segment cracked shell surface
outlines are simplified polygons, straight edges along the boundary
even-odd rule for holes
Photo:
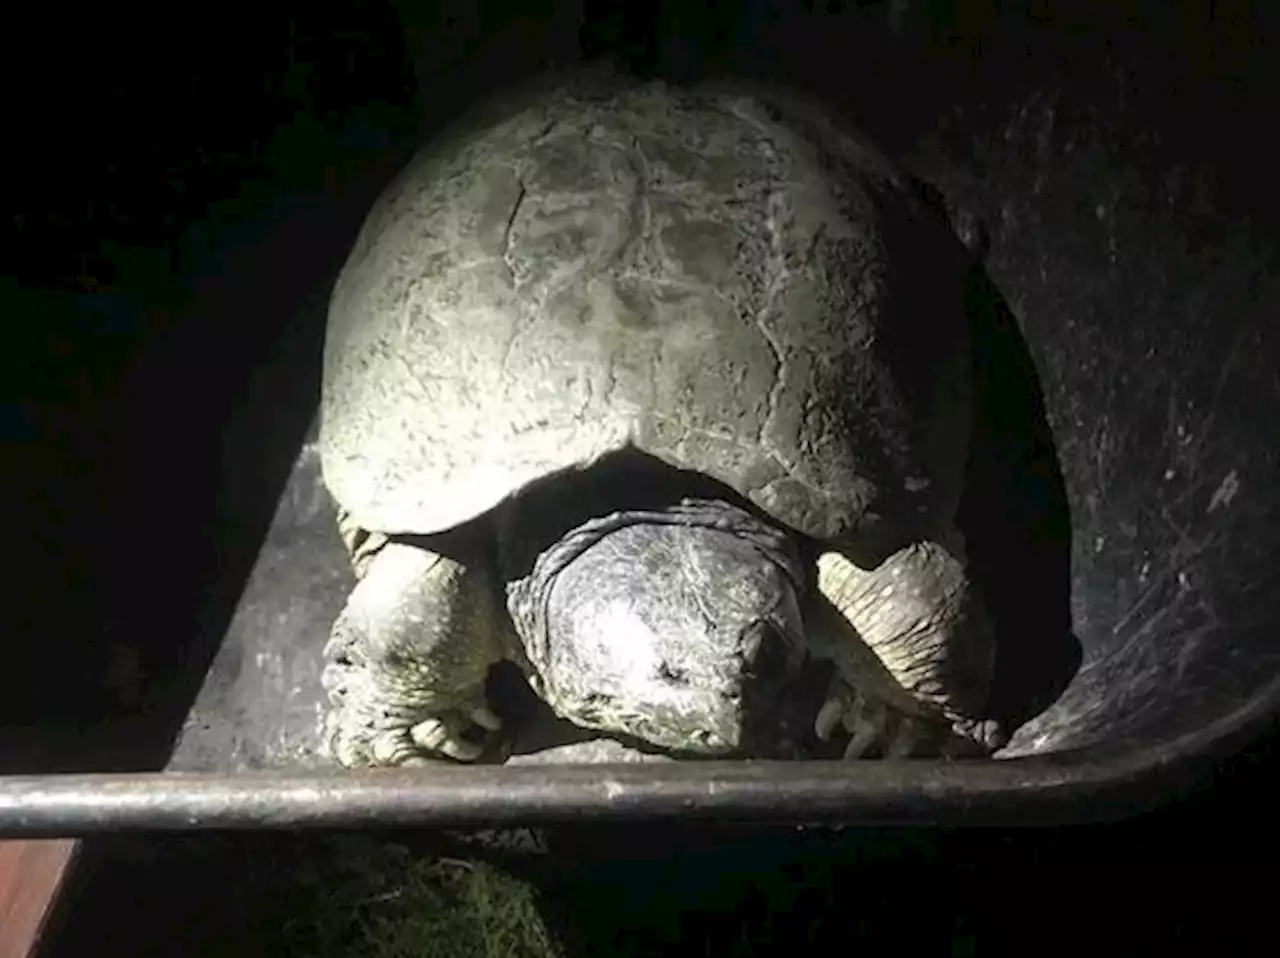
[[[325,483],[361,527],[387,532],[431,534],[473,519],[532,482],[632,445],[670,464],[711,475],[803,533],[851,548],[928,529],[955,509],[969,426],[969,350],[961,297],[963,249],[947,227],[878,152],[804,100],[770,88],[720,83],[691,88],[599,78],[550,88],[443,136],[418,155],[375,204],[334,287],[325,349],[320,438]]]

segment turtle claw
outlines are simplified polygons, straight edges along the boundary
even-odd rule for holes
[[[926,738],[925,731],[918,722],[908,717],[903,717],[885,749],[884,756],[889,759],[893,759],[910,757],[921,741]]]
[[[843,719],[844,705],[839,697],[833,697],[824,702],[817,715],[814,722],[815,732],[819,740],[825,742],[829,741],[836,728],[841,725]]]
[[[960,721],[954,724],[954,731],[956,735],[971,741],[979,748],[984,749],[989,753],[997,751],[1007,745],[1011,737],[1006,730],[1004,723],[997,720],[975,720]]]
[[[403,731],[386,730],[377,735],[368,743],[368,753],[375,765],[382,766],[398,766],[414,756],[415,748],[413,743]]]
[[[468,711],[451,711],[418,720],[415,725],[396,720],[393,725],[385,720],[374,727],[361,716],[339,708],[331,712],[326,720],[327,751],[337,764],[345,768],[376,767],[427,767],[450,761],[468,763],[477,761],[484,754],[494,735],[502,723],[490,710],[481,708]]]
[[[469,741],[462,735],[459,722],[452,722],[445,718],[433,718],[416,724],[409,732],[409,737],[416,746],[426,751],[438,753],[461,762],[475,762],[482,754],[485,748],[482,744]]]
[[[884,730],[883,715],[876,719],[855,714],[845,717],[844,726],[851,734],[844,751],[844,759],[860,759],[881,739]]]
[[[814,721],[814,730],[819,741],[830,742],[840,729],[850,736],[842,752],[845,759],[861,759],[873,753],[887,759],[901,759],[929,751],[938,734],[928,719],[899,711],[880,701],[865,696],[852,686],[842,683],[842,687],[835,689],[820,708]]]
[[[495,732],[501,730],[503,726],[502,719],[487,707],[480,707],[473,710],[470,714],[471,721],[478,726],[488,732]]]
[[[450,735],[446,724],[439,719],[432,719],[406,730],[386,730],[377,735],[369,744],[368,752],[375,765],[385,767],[423,767],[437,764],[430,755],[421,754],[425,751],[463,762],[473,762],[483,753],[483,746],[469,742],[460,737]]]
[[[869,701],[849,685],[835,691],[821,706],[814,721],[814,732],[821,742],[829,742],[837,730],[841,728],[851,736],[843,752],[846,758],[859,758],[882,739],[887,723],[887,710],[881,705]]]

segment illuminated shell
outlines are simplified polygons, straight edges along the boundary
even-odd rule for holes
[[[435,533],[477,517],[535,480],[589,464],[627,445],[720,480],[796,530],[851,548],[925,529],[955,511],[969,428],[970,351],[961,294],[962,247],[913,185],[868,144],[795,95],[755,86],[719,83],[690,88],[596,76],[542,88],[479,113],[422,152],[375,203],[333,291],[324,360],[320,447],[326,484],[356,524],[383,532]]]

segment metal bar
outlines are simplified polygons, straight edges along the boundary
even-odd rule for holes
[[[483,766],[296,773],[273,771],[232,776],[173,772],[0,777],[0,837],[78,836],[113,831],[385,827],[480,828],[649,820],[868,825],[921,824],[952,825],[1058,824],[1122,820],[1173,800],[1220,759],[1276,725],[1271,692],[1207,727],[1144,749],[1123,741],[1079,751],[987,761],[713,761],[663,764]]]
[[[231,777],[175,773],[111,774],[11,777],[0,782],[0,835],[83,834],[120,830],[174,830],[376,826],[477,827],[520,826],[590,821],[711,818],[741,821],[841,822],[867,824],[993,824],[998,822],[1078,820],[1085,807],[1093,818],[1123,817],[1140,809],[1138,794],[1158,794],[1145,771],[1120,762],[1016,760],[986,763],[872,762],[854,768],[835,762],[728,763],[651,766],[490,767],[368,771],[342,774],[256,774]]]
[[[484,828],[618,821],[699,819],[759,823],[878,825],[911,824],[960,825],[1058,824],[1125,819],[1172,800],[1218,760],[1275,725],[1276,679],[1269,692],[1206,727],[1144,749],[1123,741],[1078,751],[989,761],[713,761],[649,765],[453,766],[323,773],[267,771],[233,776],[175,772],[15,776],[0,777],[0,837],[83,836],[112,831],[375,827]]]

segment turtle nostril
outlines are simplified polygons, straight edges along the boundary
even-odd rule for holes
[[[658,674],[659,678],[674,685],[683,686],[688,684],[688,677],[685,670],[664,661],[658,668]]]

